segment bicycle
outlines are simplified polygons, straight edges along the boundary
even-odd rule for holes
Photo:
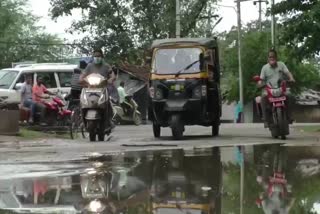
[[[72,109],[71,121],[70,126],[70,135],[71,139],[77,139],[81,137],[85,139],[86,138],[88,138],[88,134],[85,129],[85,126],[82,119],[81,112],[81,108],[79,104],[78,105],[74,104],[75,105],[71,105],[70,109]]]

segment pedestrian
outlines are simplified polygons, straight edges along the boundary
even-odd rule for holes
[[[78,100],[80,99],[80,95],[82,90],[82,85],[80,83],[80,77],[83,72],[87,66],[87,64],[85,60],[80,60],[79,65],[79,67],[74,69],[73,76],[72,74],[71,87],[71,92],[70,92],[72,100]]]
[[[236,102],[238,103],[235,105],[235,122],[237,123],[241,123],[242,121],[242,117],[243,111],[242,104],[241,106],[240,102]]]
[[[124,112],[124,114],[128,114],[127,113],[131,107],[131,105],[130,104],[126,102],[126,97],[127,95],[124,88],[125,86],[125,82],[123,81],[121,81],[119,87],[117,89],[119,96],[119,101],[120,105],[122,108]]]
[[[32,98],[32,75],[25,75],[25,81],[22,86],[20,91],[21,95],[21,106],[26,108],[30,109],[30,115],[28,119],[29,124],[34,122],[34,118],[36,111],[36,107],[35,103]]]

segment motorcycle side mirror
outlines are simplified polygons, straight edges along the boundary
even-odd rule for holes
[[[258,82],[262,80],[260,77],[260,76],[257,75],[253,77],[252,80],[256,82]]]

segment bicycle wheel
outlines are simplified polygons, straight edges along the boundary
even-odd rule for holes
[[[71,139],[76,139],[80,138],[81,134],[81,119],[80,110],[79,108],[75,108],[72,115],[71,119],[70,128],[70,133]]]

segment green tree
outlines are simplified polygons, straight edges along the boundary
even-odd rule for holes
[[[0,3],[0,50],[1,48],[0,57],[0,67],[6,67],[10,66],[12,62],[28,60],[42,62],[49,62],[61,60],[62,54],[66,53],[66,47],[62,46],[62,40],[57,37],[57,36],[45,33],[43,28],[36,26],[37,17],[33,16],[30,12],[26,11],[26,2],[22,0],[2,0]]]
[[[90,34],[80,41],[83,48],[83,52],[89,53],[93,46],[103,47],[106,53],[106,58],[110,61],[117,61],[126,60],[130,62],[138,62],[144,49],[148,48],[153,39],[175,37],[175,1],[169,0],[114,0],[106,1],[84,0],[51,0],[52,7],[51,12],[53,19],[63,15],[70,15],[74,9],[81,9],[84,15],[80,21],[74,23],[70,29],[70,32],[86,32]],[[181,3],[182,28],[181,32],[182,36],[195,35],[194,31],[199,28],[199,24],[206,21],[201,17],[205,15],[210,15],[208,8],[214,9],[212,1],[206,0],[182,0]]]
[[[320,36],[320,2],[317,0],[302,1],[300,0],[291,0],[289,1],[282,1],[276,5],[273,11],[276,14],[283,16],[281,20],[281,30],[279,33],[280,41],[288,45],[293,48],[295,52],[299,57],[301,59],[314,56],[319,53],[320,49],[320,44],[318,40]]]

